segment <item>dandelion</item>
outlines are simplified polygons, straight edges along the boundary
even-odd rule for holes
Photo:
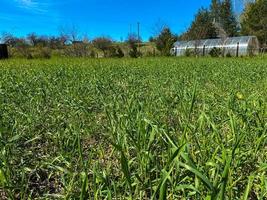
[[[239,100],[243,100],[244,98],[243,94],[240,92],[239,91],[236,95],[236,96]]]

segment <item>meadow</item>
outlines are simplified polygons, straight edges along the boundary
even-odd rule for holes
[[[0,199],[174,199],[203,199],[208,200],[223,199],[267,199],[267,116],[266,112],[267,88],[267,57],[257,57],[255,58],[154,58],[132,59],[67,59],[34,60],[12,59],[0,62]]]

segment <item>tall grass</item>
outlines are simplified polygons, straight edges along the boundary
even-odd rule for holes
[[[227,59],[155,58],[153,59],[102,59],[98,60],[76,59],[55,59],[43,61],[9,60],[0,62],[0,193],[1,199],[207,199],[267,199],[267,157],[266,108],[267,86],[267,63],[265,58]]]

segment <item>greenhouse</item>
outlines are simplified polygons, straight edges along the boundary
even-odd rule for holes
[[[243,36],[239,37],[229,37],[225,39],[220,38],[218,39],[207,39],[201,40],[183,41],[179,41],[175,42],[173,47],[171,50],[171,54],[174,55],[179,56],[183,56],[191,53],[195,55],[203,56],[208,55],[215,51],[220,53],[220,55],[225,56],[236,56],[257,55],[259,52],[259,44],[258,40],[256,36]]]

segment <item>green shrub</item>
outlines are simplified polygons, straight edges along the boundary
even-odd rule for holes
[[[50,48],[46,47],[40,47],[36,48],[36,47],[34,48],[30,48],[29,50],[30,54],[29,52],[26,57],[28,59],[50,59],[51,57],[51,52],[52,52]]]
[[[195,56],[195,54],[194,50],[187,48],[185,51],[185,56],[188,57]]]
[[[50,59],[51,57],[51,49],[47,47],[44,47],[40,49],[40,58]]]
[[[124,57],[124,53],[120,47],[117,47],[117,57],[120,58]]]
[[[122,50],[119,46],[111,46],[111,48],[110,46],[106,52],[105,57],[114,58],[120,58],[124,57],[124,54]]]
[[[213,47],[209,53],[210,56],[213,57],[220,57],[222,55],[222,51],[221,48],[219,48]]]
[[[232,56],[230,52],[229,52],[224,56],[228,57],[232,57]]]
[[[90,53],[90,57],[92,58],[96,58],[97,56],[96,57],[96,53],[93,49]]]

